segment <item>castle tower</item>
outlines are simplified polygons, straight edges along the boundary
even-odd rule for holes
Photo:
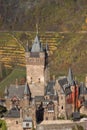
[[[29,84],[30,89],[31,93],[32,98],[33,97],[38,96],[44,96],[45,81],[47,66],[47,56],[46,49],[44,50],[40,41],[40,39],[38,35],[39,34],[37,34],[32,45],[32,47],[30,51],[29,52],[29,48],[27,44],[26,51],[26,77]]]
[[[68,83],[71,87],[71,91],[74,91],[74,82],[73,73],[71,68],[69,68],[68,77],[67,76]]]

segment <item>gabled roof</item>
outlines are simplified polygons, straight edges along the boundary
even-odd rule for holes
[[[30,93],[29,87],[27,83],[24,85],[18,85],[16,88],[16,85],[10,85],[9,89],[7,90],[9,91],[8,98],[13,98],[15,96],[21,99],[22,98],[24,97],[24,93],[25,94],[29,95]]]
[[[65,87],[67,86],[65,86],[68,82],[67,83],[67,78],[64,76],[60,77],[59,76],[58,82],[61,88],[61,93],[64,94],[65,92]]]
[[[59,77],[58,82],[61,88],[61,93],[66,95],[66,96],[71,93],[70,85],[68,83],[67,78],[68,77],[64,76],[60,78]]]
[[[40,42],[39,36],[37,34],[34,40],[34,42],[31,49],[31,52],[42,52],[43,50],[43,48]]]
[[[5,116],[5,117],[10,118],[19,118],[20,116],[20,110],[15,107],[13,108],[10,110],[9,110]]]

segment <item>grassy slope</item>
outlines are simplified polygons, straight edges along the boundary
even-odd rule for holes
[[[0,95],[3,95],[4,88],[7,86],[9,87],[9,85],[15,82],[17,78],[19,81],[21,78],[26,77],[25,69],[21,68],[19,69],[15,69],[3,80],[0,84]]]

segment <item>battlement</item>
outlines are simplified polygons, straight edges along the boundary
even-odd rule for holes
[[[40,65],[44,66],[45,62],[46,61],[42,58],[30,58],[25,61],[27,61],[26,65]]]

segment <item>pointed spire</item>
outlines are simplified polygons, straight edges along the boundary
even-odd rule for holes
[[[74,85],[74,82],[72,70],[73,69],[69,68],[68,77],[67,78],[69,85]]]
[[[31,52],[40,52],[41,48],[40,47],[40,41],[38,36],[36,35],[34,42],[32,46]]]
[[[25,84],[24,93],[26,95],[30,95],[30,92],[28,84],[27,83]]]
[[[42,52],[43,50],[43,48],[38,35],[37,34],[34,40],[34,42],[31,49],[31,52]]]
[[[26,52],[29,52],[29,48],[28,39],[27,41],[26,48]]]
[[[41,45],[40,39],[38,35],[39,31],[38,33],[38,24],[36,24],[36,36],[33,43],[31,50],[31,52],[42,52],[43,50],[42,43]]]

